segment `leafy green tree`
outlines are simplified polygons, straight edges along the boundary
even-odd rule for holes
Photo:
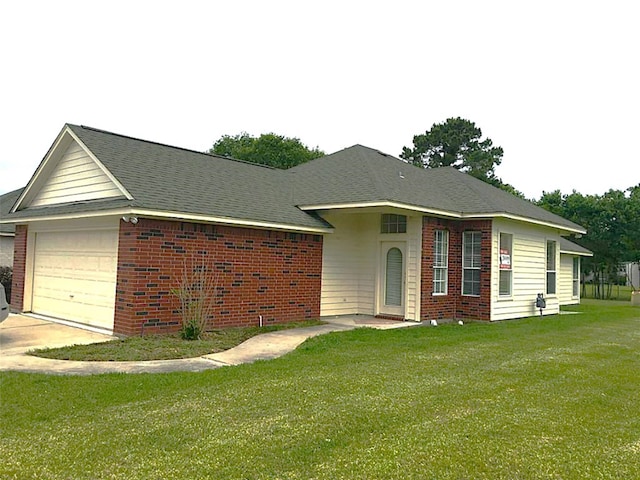
[[[426,133],[413,136],[413,148],[404,146],[400,157],[412,164],[426,168],[435,168],[445,166],[451,166],[490,183],[497,180],[494,169],[502,162],[503,151],[502,147],[494,146],[492,140],[488,138],[482,139],[482,130],[471,121],[458,117],[448,119],[443,123],[436,123]]]
[[[244,132],[234,136],[224,135],[215,142],[209,153],[233,158],[283,169],[289,168],[316,158],[322,157],[326,154],[317,148],[311,149],[303,144],[299,139],[286,137],[272,133],[263,134],[256,138]]]
[[[618,267],[624,261],[637,261],[640,257],[640,185],[623,191],[612,189],[602,195],[583,195],[575,191],[568,195],[562,195],[559,190],[552,192],[544,192],[537,205],[583,226],[587,229],[587,235],[572,240],[593,252],[594,256],[583,260],[583,271],[593,273],[594,277],[595,297],[608,299],[611,295],[611,285],[619,282]]]

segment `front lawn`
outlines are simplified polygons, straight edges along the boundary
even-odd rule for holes
[[[191,358],[224,351],[234,347],[254,336],[285,329],[308,327],[325,323],[318,320],[305,320],[298,322],[250,327],[226,328],[205,332],[199,340],[183,340],[179,333],[159,335],[133,336],[109,341],[85,345],[75,345],[58,348],[38,349],[27,353],[40,357],[64,360],[91,361],[142,361]]]
[[[489,324],[448,325],[380,331],[365,329],[329,334],[310,339],[295,351],[279,359],[197,373],[67,376],[13,373],[1,373],[0,446],[0,478],[67,479],[123,478],[136,479],[597,479],[640,478],[640,309],[626,304],[593,302],[573,309],[584,313]]]

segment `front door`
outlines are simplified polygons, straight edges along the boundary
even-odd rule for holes
[[[381,242],[381,248],[379,292],[378,309],[380,314],[399,316],[404,317],[405,311],[405,275],[406,263],[405,254],[406,248],[404,242]]]

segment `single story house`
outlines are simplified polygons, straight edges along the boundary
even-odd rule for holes
[[[0,223],[0,267],[12,267],[13,265],[14,244],[15,230],[15,225],[11,224],[4,224]],[[0,221],[9,214],[12,207],[19,196],[22,193],[23,189],[20,189],[0,195]]]
[[[215,326],[245,325],[350,314],[364,314],[402,320],[459,319],[502,320],[534,315],[536,294],[546,295],[546,314],[558,313],[561,303],[579,302],[579,291],[573,283],[581,256],[589,253],[564,243],[563,236],[585,234],[584,228],[453,168],[422,170],[374,149],[356,145],[285,171],[120,135],[88,127],[67,124],[63,128],[24,190],[1,222],[15,224],[13,308],[71,321],[126,335],[177,330],[180,326],[179,303],[175,293],[187,260],[201,254],[216,272]]]

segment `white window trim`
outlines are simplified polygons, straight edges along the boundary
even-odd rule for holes
[[[480,235],[480,250],[482,247],[482,232],[474,230],[472,231],[462,232],[462,259],[461,292],[462,296],[476,297],[476,298],[481,296],[481,292],[477,294],[464,293],[464,288],[465,283],[464,281],[465,275],[465,270],[478,270],[481,274],[481,264],[477,267],[465,267],[465,234],[476,234]],[[480,282],[480,289],[481,287],[481,280]]]
[[[513,295],[513,249],[514,237],[513,233],[507,232],[498,232],[498,295],[499,299],[505,300],[512,299]],[[501,239],[502,235],[509,235],[511,240],[510,245],[510,261],[509,268],[505,269],[501,268]],[[510,277],[509,294],[504,294],[500,292],[500,275],[502,271],[507,271],[511,273]]]
[[[574,256],[572,262],[572,299],[580,299],[580,286],[581,288],[580,282],[581,264],[580,257]],[[577,276],[574,276],[574,267],[577,261]],[[577,282],[577,294],[574,293],[574,282]]]
[[[449,230],[437,229],[434,232],[434,250],[433,275],[432,296],[443,296],[448,295],[448,268],[449,246]],[[437,261],[436,250],[438,232],[442,233],[444,237],[443,239],[444,251],[444,265],[436,265]],[[436,279],[435,272],[439,270],[444,270],[444,292],[435,292]]]
[[[545,295],[551,298],[556,298],[558,295],[558,242],[554,239],[548,239],[545,243]],[[547,263],[549,246],[550,242],[554,244],[554,269],[549,271]],[[554,276],[554,292],[549,294],[548,274],[553,272]]]

